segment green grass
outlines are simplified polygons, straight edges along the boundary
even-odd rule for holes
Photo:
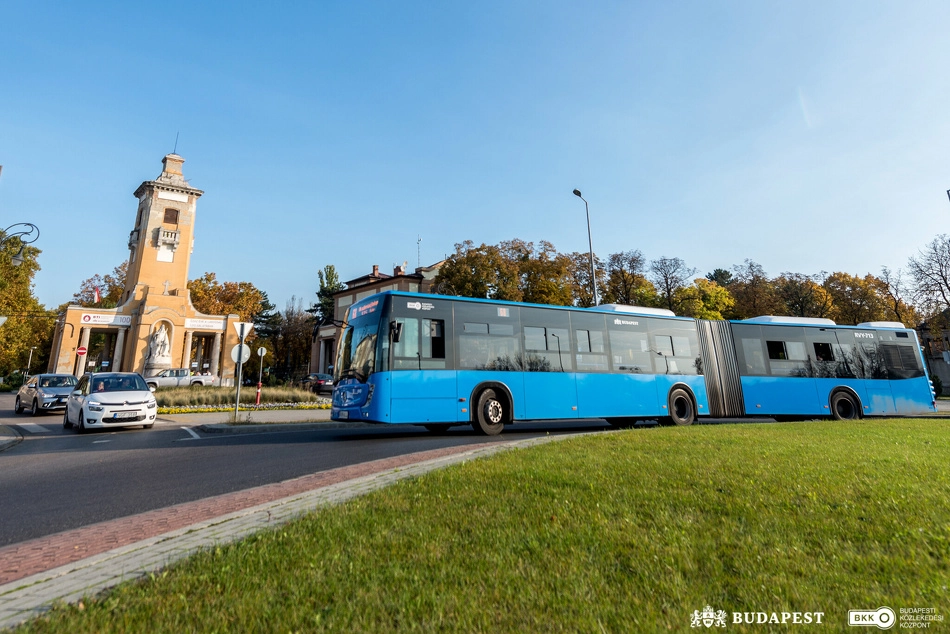
[[[156,389],[155,396],[159,407],[171,408],[186,406],[233,406],[235,401],[235,387],[198,386],[188,387],[170,387]],[[317,394],[303,389],[287,387],[261,387],[261,403],[315,403],[322,399]],[[254,404],[257,397],[257,386],[246,386],[241,388],[241,404]]]
[[[444,469],[315,513],[290,525],[200,554],[144,582],[126,584],[81,606],[62,606],[25,629],[31,632],[183,632],[200,631],[283,632],[306,631],[353,632],[689,632],[692,612],[708,605],[728,612],[824,611],[824,625],[807,631],[847,631],[847,610],[933,606],[947,618],[950,611],[950,425],[942,420],[895,420],[731,425],[631,430],[552,443]],[[775,627],[729,623],[725,631],[776,632]]]

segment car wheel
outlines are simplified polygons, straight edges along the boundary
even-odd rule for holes
[[[82,412],[80,412],[79,416],[77,429],[77,433],[82,434],[86,432],[86,428],[84,422],[84,417]]]
[[[23,410],[22,404],[21,404],[19,396],[17,396],[15,401],[15,405],[14,410],[16,414],[21,414]]]
[[[64,429],[68,429],[72,427],[72,423],[69,421],[68,416],[68,409],[64,411],[64,415],[63,424]]]
[[[30,415],[34,417],[38,416],[40,412],[40,408],[39,407],[37,399],[33,399],[32,404]]]

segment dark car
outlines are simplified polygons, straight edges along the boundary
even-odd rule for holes
[[[300,383],[300,388],[307,389],[315,393],[324,394],[332,394],[333,390],[333,379],[330,374],[314,373],[303,378]]]
[[[67,397],[75,388],[78,382],[77,378],[69,374],[39,374],[30,377],[17,393],[15,404],[15,412],[18,414],[29,408],[31,415],[35,416],[43,412],[65,409]]]

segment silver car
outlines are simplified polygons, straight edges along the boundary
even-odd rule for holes
[[[44,412],[65,409],[67,397],[75,389],[78,382],[75,376],[68,374],[39,374],[30,377],[20,388],[17,394],[14,409],[17,414],[21,414],[24,409],[29,409],[32,417]]]
[[[79,433],[92,428],[103,428],[139,425],[150,429],[154,424],[157,413],[157,403],[152,391],[139,373],[95,373],[84,375],[73,392],[68,397],[63,426],[68,429],[75,424]]]

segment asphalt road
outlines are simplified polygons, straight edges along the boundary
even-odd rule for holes
[[[453,428],[447,435],[434,435],[420,427],[383,426],[361,429],[313,429],[240,434],[205,434],[197,428],[159,421],[151,431],[136,428],[79,434],[62,428],[62,416],[51,414],[34,418],[13,413],[14,394],[0,394],[0,425],[14,426],[25,438],[19,444],[0,453],[0,547],[112,519],[336,468],[420,451],[460,445],[528,438],[549,433],[572,433],[608,429],[603,421],[514,425],[493,440],[476,434],[470,427]]]

